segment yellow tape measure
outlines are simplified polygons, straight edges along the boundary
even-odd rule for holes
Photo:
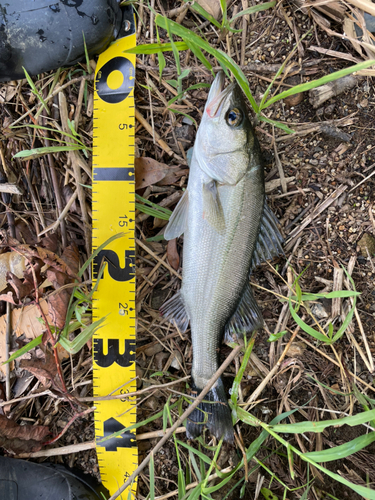
[[[100,267],[106,261],[106,267],[93,298],[93,321],[107,316],[103,327],[96,332],[93,339],[93,364],[94,396],[105,396],[136,391],[135,346],[136,330],[135,307],[135,250],[134,229],[135,221],[134,170],[134,142],[135,122],[134,103],[135,55],[125,55],[123,51],[135,46],[134,20],[124,19],[124,26],[129,35],[114,42],[99,58],[96,71],[94,100],[93,209],[93,246],[94,250],[114,235],[123,232],[125,236],[115,240],[99,253],[93,265],[93,285],[97,280]],[[138,464],[138,456],[134,431],[97,444],[97,454],[103,483],[112,495],[134,471]],[[95,422],[96,440],[106,437],[136,422],[136,401],[116,399],[96,402]],[[132,490],[135,497],[135,484]],[[123,498],[128,498],[127,491]]]

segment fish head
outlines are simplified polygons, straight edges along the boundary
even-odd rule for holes
[[[233,83],[224,88],[225,80],[223,72],[219,72],[211,87],[200,126],[198,130],[194,151],[199,167],[213,179],[222,184],[237,184],[252,166],[251,158],[254,156],[254,152],[258,153],[259,147],[247,111],[241,90],[237,84]]]

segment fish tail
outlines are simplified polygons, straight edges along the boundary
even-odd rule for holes
[[[224,386],[220,377],[215,384],[205,396],[203,400],[193,411],[187,419],[186,426],[186,432],[188,439],[194,439],[201,435],[204,428],[207,428],[209,432],[219,440],[222,438],[228,442],[234,442],[234,434],[231,413],[228,403]],[[198,394],[202,391],[193,384],[193,391]]]

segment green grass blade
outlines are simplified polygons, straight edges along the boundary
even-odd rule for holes
[[[190,86],[180,94],[179,94],[168,101],[168,106],[172,104],[176,101],[182,99],[184,95],[188,92],[192,90],[203,88],[209,88],[210,86],[210,84],[203,83],[199,83]]]
[[[328,293],[312,293],[310,294],[306,293],[302,293],[301,300],[304,301],[310,301],[317,300],[321,298],[331,299],[336,298],[343,298],[356,297],[362,294],[360,292],[348,290],[339,290],[341,291],[336,291]],[[291,296],[291,300],[297,300],[297,296]]]
[[[273,120],[261,115],[258,115],[258,120],[261,121],[268,123],[275,126],[276,127],[281,129],[285,132],[289,134],[295,133],[295,131],[284,124],[280,122]]]
[[[55,128],[40,126],[42,125],[31,124],[30,123],[23,125],[19,126],[15,126],[9,127],[12,129],[23,128],[26,126],[34,129],[38,129],[48,131],[66,136],[74,140],[75,140],[81,144],[85,147],[85,145],[75,136]],[[48,139],[52,140],[54,139],[50,138]]]
[[[67,145],[65,146],[55,146],[35,148],[33,149],[21,151],[15,154],[12,158],[19,158],[24,161],[37,158],[51,153],[63,152],[81,150],[83,146],[77,145]]]
[[[93,260],[99,253],[102,250],[108,245],[115,240],[124,236],[123,232],[116,234],[111,237],[98,247],[87,260],[83,265],[79,271],[77,275],[78,277],[82,277],[84,272],[91,263]]]
[[[178,471],[178,498],[182,498],[186,493],[186,489],[184,473],[182,469],[180,468]]]
[[[238,83],[247,97],[255,112],[259,112],[258,105],[257,105],[251,93],[247,79],[240,67],[233,61],[233,59],[223,52],[210,46],[210,44],[191,31],[175,22],[171,21],[160,15],[157,15],[155,21],[157,25],[167,30],[167,25],[168,25],[172,33],[182,38],[186,44],[196,46],[214,56],[222,66],[226,67],[232,72]]]
[[[363,435],[356,438],[349,442],[342,445],[331,448],[321,451],[305,453],[305,457],[307,457],[317,462],[328,462],[336,460],[340,460],[357,452],[361,450],[370,444],[375,441],[375,432],[370,432],[369,434]]]
[[[135,205],[136,209],[144,213],[155,217],[164,220],[169,220],[170,215],[167,215],[163,212],[152,208],[142,204],[136,202]]]
[[[353,416],[350,416],[339,419],[322,421],[316,422],[308,421],[291,424],[280,424],[276,426],[270,426],[271,429],[278,433],[293,433],[300,434],[306,432],[310,432],[319,433],[328,427],[335,426],[348,425],[352,427],[366,423],[375,418],[375,409],[369,411],[363,412]]]
[[[279,339],[283,337],[287,332],[287,330],[285,330],[280,332],[279,332],[275,334],[271,334],[267,340],[269,342],[274,342]]]
[[[91,338],[96,331],[103,326],[103,322],[104,322],[108,315],[106,315],[88,326],[81,331],[71,342],[66,338],[62,336],[60,337],[59,342],[64,348],[68,352],[71,354],[75,354],[80,351],[83,347]]]
[[[39,345],[42,341],[42,339],[43,335],[40,335],[19,349],[14,353],[10,356],[8,360],[2,363],[2,365],[4,365],[13,361],[24,354],[25,354],[35,347]]]
[[[263,105],[263,109],[264,109],[275,103],[292,95],[310,90],[326,84],[330,82],[351,74],[358,71],[365,69],[371,66],[375,65],[375,60],[370,60],[355,65],[348,68],[343,69],[313,81],[297,85],[292,88],[285,91],[277,95],[272,97]]]
[[[324,343],[330,343],[330,339],[324,335],[308,325],[300,318],[296,312],[297,311],[293,308],[291,300],[289,298],[289,309],[292,316],[295,321],[302,329],[304,331],[316,339]]]
[[[231,395],[232,407],[232,412],[236,414],[239,387],[241,382],[247,365],[254,345],[254,338],[250,340],[250,341],[246,349],[241,365],[235,378],[232,385]],[[238,416],[233,415],[236,421]]]
[[[158,43],[138,45],[138,46],[125,50],[124,53],[135,54],[156,54],[160,52],[168,52],[173,50],[171,43],[167,42],[168,43]],[[186,50],[190,47],[184,42],[178,41],[173,43],[178,51]]]
[[[203,54],[198,45],[195,44],[191,42],[189,42],[189,47],[190,49],[200,62],[213,74],[212,66],[210,62],[208,60]]]
[[[233,22],[237,19],[245,15],[256,13],[256,12],[266,10],[275,6],[276,5],[276,1],[270,1],[272,2],[268,2],[261,4],[245,9],[234,16],[233,16],[229,22],[230,24]]]
[[[204,462],[210,465],[212,461],[209,457],[208,457],[202,452],[194,448],[188,444],[183,442],[179,440],[177,440],[177,443],[181,446],[187,449],[191,454],[196,455]]]
[[[221,29],[221,24],[210,14],[202,7],[196,2],[193,2],[191,6],[189,7],[207,20],[212,24],[218,28]],[[185,3],[190,0],[184,0]]]
[[[332,342],[334,342],[338,340],[342,336],[349,325],[352,319],[356,305],[356,295],[353,299],[353,304],[350,310],[342,324],[340,328],[333,338]],[[353,288],[354,292],[356,291],[354,282],[350,275],[345,268],[343,268]]]
[[[31,87],[33,94],[37,97],[48,114],[49,116],[50,114],[50,112],[48,107],[42,96],[37,89],[33,81],[25,68],[22,65],[22,68],[25,74],[25,76],[30,87]]]

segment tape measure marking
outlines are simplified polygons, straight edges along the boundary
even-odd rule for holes
[[[93,298],[93,320],[106,317],[105,325],[97,331],[93,339],[93,371],[94,395],[125,394],[136,390],[135,376],[135,253],[134,230],[135,219],[134,178],[134,129],[135,125],[134,104],[135,55],[124,56],[123,50],[135,46],[135,34],[115,41],[98,59],[96,76],[96,88],[94,96],[94,112],[93,197],[93,248],[95,249],[115,234],[124,233],[124,237],[115,240],[97,255],[93,264],[93,283],[97,280],[101,266],[106,262],[106,267]],[[131,431],[97,444],[97,456],[103,483],[112,495],[134,471],[138,464],[135,432]],[[96,402],[95,431],[97,440],[110,435],[136,423],[135,399],[120,399]],[[135,497],[135,484],[131,490]],[[123,498],[127,499],[128,489]]]

